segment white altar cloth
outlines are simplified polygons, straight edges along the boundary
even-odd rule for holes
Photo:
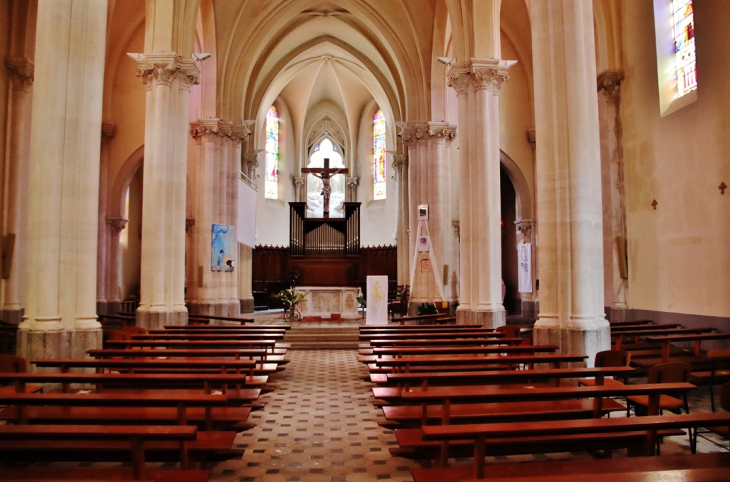
[[[357,287],[329,287],[299,286],[295,289],[305,293],[306,297],[299,307],[302,317],[311,317],[318,316],[324,318],[330,318],[332,314],[339,314],[342,319],[359,319],[357,298],[360,294],[360,289]]]

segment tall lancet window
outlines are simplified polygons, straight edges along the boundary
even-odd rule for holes
[[[385,159],[386,157],[385,131],[385,120],[381,109],[378,109],[374,117],[373,124],[373,200],[386,199]]]
[[[276,109],[272,106],[266,116],[266,151],[265,198],[270,199],[278,199],[278,166],[279,144],[279,117]]]
[[[675,48],[675,65],[677,80],[677,97],[681,97],[697,88],[696,59],[694,31],[693,4],[691,0],[672,0],[672,17],[673,33]]]

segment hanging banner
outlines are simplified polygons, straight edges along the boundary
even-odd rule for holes
[[[531,243],[519,243],[517,247],[518,253],[518,291],[521,293],[532,293],[532,274],[531,269],[532,265],[531,258]]]

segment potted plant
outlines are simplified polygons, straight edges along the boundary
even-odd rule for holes
[[[423,303],[417,307],[417,314],[420,315],[424,315],[437,314],[439,313],[438,309],[435,304],[431,303]]]
[[[306,298],[306,294],[293,288],[283,290],[272,296],[276,298],[281,299],[284,306],[285,320],[292,321],[301,321],[301,314],[296,307]]]

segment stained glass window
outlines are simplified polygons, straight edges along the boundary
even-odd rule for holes
[[[380,108],[374,116],[373,125],[373,199],[377,200],[386,198],[385,157],[386,157],[385,131],[385,118]]]
[[[277,110],[272,106],[266,116],[266,151],[265,198],[274,199],[278,199],[278,165],[279,143],[279,120]]]
[[[692,0],[672,0],[672,15],[673,33],[675,48],[675,65],[677,80],[677,97],[681,97],[697,88],[696,59],[694,29],[693,7]]]

